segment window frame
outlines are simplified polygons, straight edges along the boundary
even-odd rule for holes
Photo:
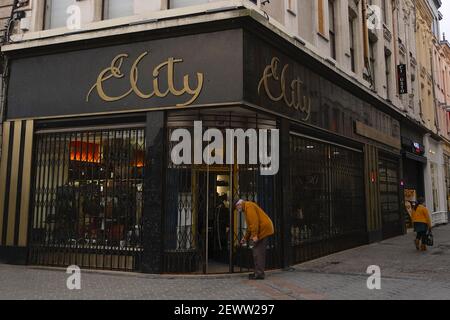
[[[329,39],[330,51],[330,55],[335,61],[337,57],[336,35],[336,19],[335,0],[328,0],[328,23]]]
[[[43,19],[42,30],[49,30],[61,28],[63,28],[66,26],[51,26],[52,22],[51,18],[52,14],[51,9],[53,5],[53,1],[57,1],[55,0],[44,0],[43,15]],[[78,0],[74,0],[75,3]],[[49,8],[50,10],[47,9]]]
[[[109,17],[109,11],[108,10],[108,16],[105,11],[110,9],[108,7],[110,0],[102,0],[102,20],[107,20],[120,18],[129,16],[133,16],[134,14],[134,3],[132,0],[133,4],[133,9],[132,7],[133,12],[131,15],[127,15],[116,17]]]
[[[351,71],[355,73],[356,71],[356,58],[355,33],[355,22],[356,18],[349,17],[349,45],[350,53],[351,67]]]
[[[167,9],[175,9],[187,7],[191,6],[193,5],[188,5],[181,7],[172,7],[172,3],[176,0],[167,0]],[[259,3],[257,0],[256,3],[252,1],[250,1],[256,5],[260,4]],[[209,0],[206,0],[206,2],[201,4],[205,4],[210,3]],[[196,5],[202,5],[200,4],[193,4]]]

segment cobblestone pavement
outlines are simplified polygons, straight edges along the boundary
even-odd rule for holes
[[[342,252],[296,266],[286,271],[278,271],[270,272],[265,281],[250,281],[243,275],[209,277],[189,276],[167,276],[123,273],[113,272],[82,271],[81,290],[68,290],[66,286],[67,275],[63,269],[0,265],[0,299],[172,299],[181,300],[266,299],[299,300],[325,299],[450,299],[450,225],[434,228],[435,246],[424,253],[416,251],[413,244],[413,234],[409,234],[373,244]],[[366,272],[368,265],[378,265],[381,269],[381,290],[368,290],[366,284],[369,276]]]

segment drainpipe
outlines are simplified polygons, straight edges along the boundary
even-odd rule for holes
[[[0,103],[0,124],[4,123],[6,112],[6,98],[9,76],[9,62],[7,57],[2,53],[0,53],[0,62],[2,69],[1,80]],[[7,25],[7,29],[5,30],[5,34],[0,45],[3,45],[10,42],[10,36],[13,25],[16,19],[14,16],[15,10],[19,4],[19,0],[14,0],[13,4],[11,8],[11,13]]]
[[[434,59],[433,48],[430,49],[431,71],[432,79],[433,102],[434,106],[435,122],[434,120],[438,135],[440,131],[439,121],[438,114],[439,116],[438,109],[440,107],[438,102],[438,98],[436,94],[435,84],[436,80],[434,76],[435,75],[434,71]]]

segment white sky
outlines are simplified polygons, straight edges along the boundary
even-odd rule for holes
[[[442,13],[444,17],[442,21],[441,22],[441,33],[445,33],[446,37],[447,40],[450,41],[450,0],[442,0],[442,7],[440,8],[440,12]]]

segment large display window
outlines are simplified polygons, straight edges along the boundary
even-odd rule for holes
[[[138,257],[142,249],[141,245],[143,202],[143,184],[145,153],[145,131],[140,128],[82,131],[75,132],[69,131],[37,134],[35,140],[35,157],[36,161],[34,182],[31,236],[31,257],[33,262],[53,265],[68,264],[76,264],[82,266],[116,269],[135,269]]]
[[[290,237],[294,263],[311,259],[337,250],[359,245],[364,241],[357,235],[364,234],[366,226],[365,217],[363,165],[363,155],[361,151],[294,134],[290,138],[290,168],[291,194]]]

